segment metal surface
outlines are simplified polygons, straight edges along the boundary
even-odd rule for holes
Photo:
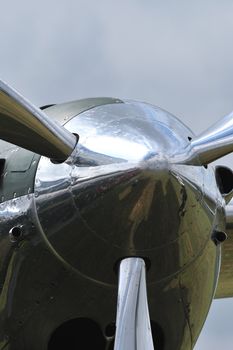
[[[121,261],[119,271],[119,276],[118,297],[117,308],[116,331],[114,350],[154,350],[147,299],[145,268],[145,264],[142,258],[129,258]]]
[[[124,102],[119,99],[105,97],[101,97],[99,98],[90,98],[82,99],[77,101],[73,101],[60,104],[57,104],[45,109],[45,114],[53,118],[57,121],[62,125],[66,123],[71,119],[76,116],[85,111],[101,105],[120,103]]]
[[[0,138],[6,141],[10,142],[34,152],[59,161],[64,161],[72,152],[77,142],[77,138],[71,133],[58,124],[54,122],[46,116],[46,114],[26,100],[13,89],[1,81],[0,82],[0,120],[1,118]]]
[[[197,137],[192,140],[190,146],[185,150],[177,161],[187,164],[199,165],[203,165],[208,164],[224,156],[233,151],[233,112],[220,120]]]
[[[7,201],[11,199],[26,195],[34,192],[34,180],[36,171],[40,156],[22,148],[12,145],[0,140],[0,156],[4,158],[5,162],[1,170],[0,179],[0,203]]]
[[[221,247],[222,249],[221,266],[219,279],[217,288],[215,298],[233,297],[233,200],[226,207],[226,232],[228,237]]]
[[[228,230],[233,229],[233,200],[231,200],[226,207],[225,213],[226,215],[226,226]]]
[[[100,330],[103,334],[104,343],[108,344],[112,340],[105,339],[104,328],[109,322],[114,320],[115,314],[115,306],[117,294],[117,287],[103,288],[102,285],[85,278],[81,275],[72,271],[66,263],[57,257],[44,239],[43,234],[40,230],[34,203],[34,195],[32,194],[5,202],[0,205],[1,220],[0,241],[0,349],[21,350],[29,349],[38,350],[47,350],[49,340],[54,330],[68,319],[84,318],[93,319],[101,326]],[[12,227],[21,227],[21,232],[20,236],[12,238]],[[80,338],[79,329],[75,329],[75,336]],[[105,308],[107,300],[109,308]]]
[[[195,191],[202,197],[204,178],[209,176],[210,171],[200,168],[171,165],[168,161],[175,149],[188,143],[189,130],[166,113],[145,104],[134,103],[108,105],[94,108],[69,121],[66,126],[70,130],[79,130],[80,138],[76,151],[67,162],[58,166],[44,157],[40,161],[35,181],[35,192],[39,218],[45,235],[59,255],[81,272],[88,276],[104,283],[112,283],[112,266],[119,257],[131,255],[147,256],[153,261],[150,278],[159,280],[175,273],[194,260],[209,238],[212,225],[212,214],[209,209],[203,210],[201,202],[195,200]],[[192,252],[184,250],[180,260],[175,259],[179,252],[179,245],[183,246],[188,239],[190,241]],[[101,273],[102,257],[108,260],[105,274]],[[94,266],[88,255],[83,254],[87,249],[93,257]],[[182,222],[183,216],[189,220],[184,229]],[[172,222],[166,221],[167,211],[172,218]],[[211,211],[216,210],[216,204],[213,200]],[[173,261],[167,262],[166,255],[173,257]],[[202,219],[197,230],[197,220],[200,216]],[[78,232],[74,231],[72,227],[79,227]],[[183,174],[190,178],[182,180]],[[164,268],[160,269],[161,262],[164,262]],[[182,215],[185,209],[186,215]],[[197,231],[194,236],[192,232]]]
[[[110,337],[105,333],[106,326],[115,320],[117,292],[117,277],[114,269],[121,258],[138,256],[146,259],[151,265],[147,275],[147,289],[152,329],[156,336],[156,350],[189,350],[193,348],[207,315],[216,288],[219,271],[220,246],[212,241],[213,231],[225,231],[224,200],[216,184],[215,173],[212,168],[174,163],[176,153],[190,146],[191,131],[173,116],[158,108],[142,103],[126,101],[125,103],[115,103],[93,108],[69,119],[66,125],[67,129],[80,135],[80,140],[71,156],[63,164],[55,164],[45,157],[41,157],[35,176],[34,193],[1,203],[0,266],[2,278],[0,300],[0,350],[9,344],[9,350],[31,349],[36,350],[47,350],[49,341],[58,328],[72,319],[89,319],[96,322],[104,339],[104,346],[96,347],[96,350],[113,348],[114,334]],[[16,146],[4,144],[5,154],[10,167],[14,166],[13,158],[7,156]],[[25,161],[14,165],[22,169],[27,169],[29,162],[20,151],[18,157]],[[75,348],[69,336],[66,347]],[[75,339],[78,339],[78,329],[75,327]]]
[[[79,130],[80,139],[75,152],[67,162],[59,165],[53,164],[46,158],[41,158],[35,180],[35,194],[37,214],[44,237],[57,256],[84,278],[102,285],[103,289],[115,286],[115,276],[113,271],[116,261],[127,256],[140,256],[150,260],[151,267],[147,277],[149,300],[152,320],[162,328],[165,341],[164,349],[190,349],[195,343],[209,309],[216,287],[219,269],[219,249],[210,238],[214,229],[221,229],[224,224],[223,199],[217,187],[213,169],[201,167],[173,164],[174,154],[178,149],[183,149],[189,144],[190,130],[165,111],[142,103],[127,102],[123,104],[116,104],[97,107],[83,113],[69,121],[66,126],[70,130]],[[205,296],[200,304],[199,296],[204,290]]]
[[[0,170],[0,202],[8,201],[11,199],[19,197],[34,192],[34,182],[35,174],[40,157],[38,154],[35,154],[27,150],[16,146],[0,139],[0,155],[1,159]],[[124,103],[118,99],[108,98],[90,98],[77,101],[75,101],[52,106],[53,107],[46,108],[45,113],[49,118],[63,125],[75,116],[88,109],[101,105],[119,103]]]

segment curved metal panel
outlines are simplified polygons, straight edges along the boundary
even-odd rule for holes
[[[76,116],[85,111],[93,108],[99,106],[109,104],[122,103],[124,102],[119,99],[112,98],[106,97],[102,97],[98,98],[88,98],[75,101],[72,101],[64,103],[54,105],[45,109],[45,114],[59,122],[62,126],[66,123],[71,119]]]
[[[11,199],[26,195],[32,193],[34,190],[34,180],[36,171],[40,156],[24,149],[14,146],[13,148],[4,153],[5,159],[5,164],[0,181],[0,202],[8,201]]]
[[[220,298],[233,297],[233,200],[226,207],[226,230],[228,238],[221,246],[221,266],[218,284],[215,296],[215,298]]]
[[[171,167],[168,162],[168,157],[173,154],[175,149],[188,143],[189,132],[182,124],[178,124],[168,113],[141,103],[128,103],[107,105],[94,108],[69,121],[66,127],[70,130],[79,130],[80,138],[75,154],[66,163],[59,165],[51,163],[48,159],[42,158],[36,175],[35,192],[39,219],[46,236],[56,251],[68,262],[86,276],[109,284],[113,283],[112,269],[115,262],[122,257],[132,255],[149,257],[153,263],[150,278],[160,280],[178,272],[194,260],[209,239],[213,217],[208,206],[203,212],[201,201],[196,202],[196,196],[203,197],[203,169],[194,167],[196,183],[192,184],[190,179],[186,180],[182,173],[189,173],[184,166]],[[103,275],[102,256],[109,262],[103,268],[107,270]],[[211,211],[217,210],[213,201]],[[168,212],[173,220],[166,220]],[[171,129],[171,125],[177,125],[177,129]],[[84,254],[87,248],[90,255]],[[67,238],[64,242],[64,232]],[[163,264],[163,269],[158,268]]]
[[[36,216],[34,202],[34,194],[6,201],[0,205],[1,219],[0,244],[0,348],[4,349],[6,345],[12,350],[26,349],[47,350],[50,336],[57,327],[69,319],[86,317],[94,320],[101,325],[101,330],[104,331],[104,327],[115,318],[115,302],[117,295],[117,288],[105,288],[100,284],[84,278],[79,274],[73,272],[63,261],[58,259],[54,251],[50,249],[40,230]],[[20,227],[20,235],[12,236],[12,228]],[[108,304],[106,309],[106,299]]]

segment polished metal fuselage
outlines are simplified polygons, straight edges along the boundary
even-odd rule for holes
[[[211,240],[213,232],[224,228],[224,202],[216,184],[214,172],[211,167],[184,165],[176,162],[176,155],[187,146],[193,136],[192,132],[177,119],[161,109],[143,103],[124,101],[91,108],[70,119],[65,125],[68,130],[79,135],[79,142],[71,156],[63,164],[56,164],[43,156],[40,160],[35,175],[33,192],[1,203],[0,268],[1,293],[0,298],[0,349],[45,349],[52,333],[59,325],[72,318],[84,317],[94,319],[103,331],[106,325],[115,320],[117,287],[117,265],[122,258],[133,256],[144,258],[148,266],[147,285],[150,315],[154,324],[161,329],[161,339],[157,339],[157,349],[187,350],[192,349],[203,325],[215,292],[219,271],[220,247]],[[16,238],[9,234],[11,227],[21,226],[22,234]],[[106,342],[112,341],[106,337]]]

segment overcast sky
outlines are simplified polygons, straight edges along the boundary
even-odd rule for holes
[[[1,9],[0,30],[0,77],[14,87],[35,104],[39,106],[87,97],[102,96],[109,96],[121,98],[131,98],[149,102],[165,109],[179,117],[197,133],[201,131],[218,119],[233,110],[233,0],[198,0],[194,1],[176,0],[171,1],[157,0],[77,0],[35,1],[31,0],[9,1],[0,0]],[[232,326],[233,320],[233,300],[214,302],[208,319],[195,350],[215,350],[219,349],[232,350],[233,338]],[[223,161],[227,164],[233,163],[233,157],[228,157]]]

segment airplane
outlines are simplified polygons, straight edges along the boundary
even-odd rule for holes
[[[5,83],[0,81],[0,335],[0,350],[94,349],[99,350],[192,350],[203,326],[213,299],[233,296],[233,246],[231,232],[233,221],[233,171],[225,166],[211,166],[212,162],[233,151],[233,114],[228,115],[198,136],[173,115],[160,108],[141,102],[111,98],[92,98],[38,108]]]

